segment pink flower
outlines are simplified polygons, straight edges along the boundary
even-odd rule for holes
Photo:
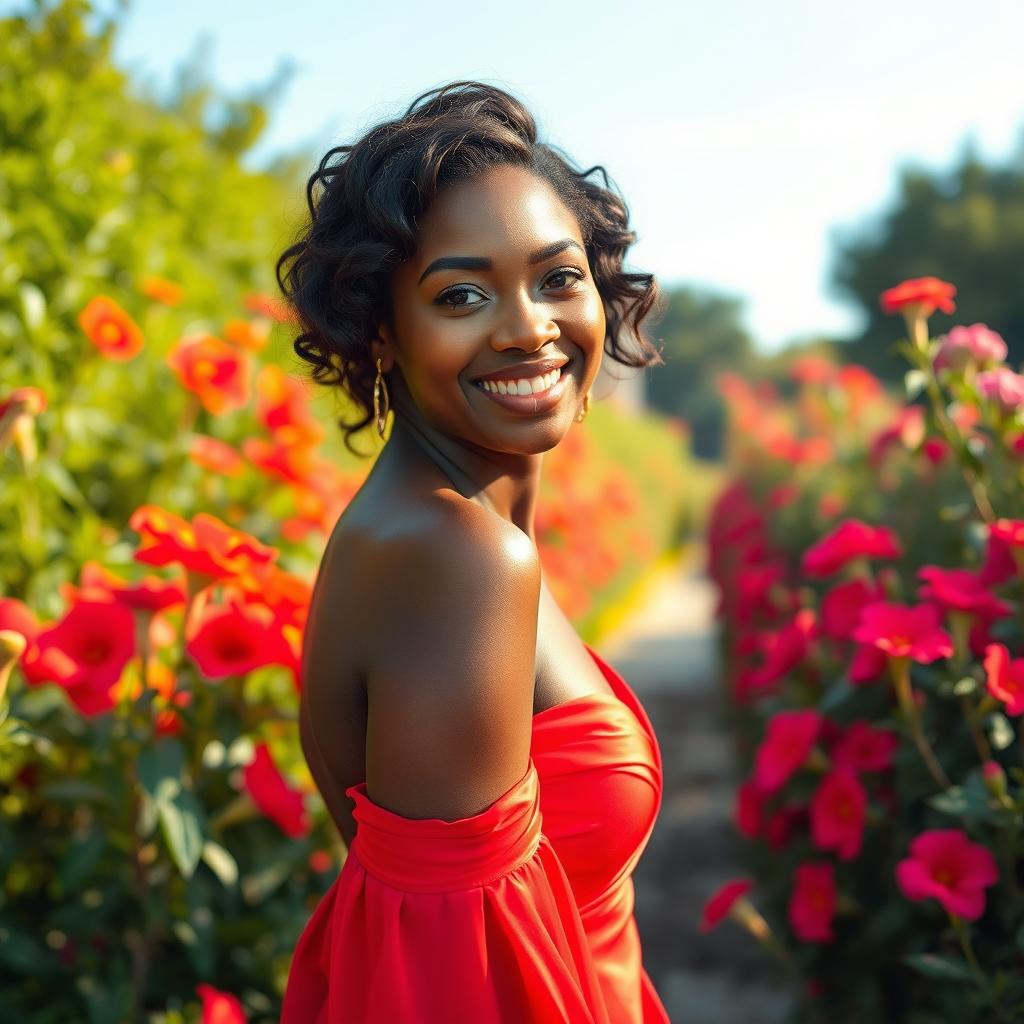
[[[873,527],[857,519],[847,519],[838,525],[834,530],[804,553],[802,561],[802,573],[811,577],[826,577],[836,572],[857,557],[877,558],[897,558],[902,552],[894,533],[886,527]]]
[[[950,611],[961,611],[985,615],[990,618],[1008,615],[1011,610],[1009,605],[995,597],[990,591],[988,582],[978,573],[963,568],[945,569],[931,564],[918,569],[918,576],[926,583],[919,588],[918,595],[922,600],[930,600]]]
[[[800,864],[795,870],[793,887],[788,904],[788,918],[793,931],[800,940],[807,942],[828,942],[834,939],[832,923],[837,903],[837,897],[833,866],[828,862]]]
[[[831,752],[832,763],[839,767],[844,767],[857,771],[886,771],[891,765],[892,757],[900,742],[892,731],[873,727],[867,721],[854,721]]]
[[[991,525],[989,536],[997,539],[1012,548],[1019,548],[1024,547],[1024,521],[1012,519],[1000,518]]]
[[[762,795],[753,779],[744,782],[738,787],[734,812],[734,821],[739,832],[747,838],[754,839],[759,835],[762,827]]]
[[[848,768],[838,767],[825,776],[815,793],[810,806],[810,821],[813,841],[818,848],[824,850],[835,850],[840,859],[847,861],[856,857],[861,847],[867,801],[866,794],[855,773]]]
[[[862,610],[859,624],[852,636],[860,642],[873,645],[891,657],[909,657],[920,663],[930,663],[953,654],[953,645],[949,636],[940,626],[941,613],[934,605],[928,604],[914,606],[882,601],[865,606]]]
[[[821,606],[821,628],[824,633],[836,640],[848,640],[858,623],[861,609],[866,605],[885,598],[884,590],[878,585],[873,585],[861,579],[854,579],[834,587],[824,596]]]
[[[967,327],[955,326],[947,334],[939,337],[940,347],[934,363],[935,369],[950,368],[956,371],[961,371],[971,362],[980,368],[991,363],[1002,362],[1007,357],[1007,345],[1000,335],[983,324],[977,323]]]
[[[991,696],[1005,703],[1005,713],[1014,716],[1024,714],[1024,659],[1011,659],[1007,648],[1001,643],[993,643],[988,645],[985,652],[984,665],[987,677],[987,690]]]
[[[202,1011],[201,1024],[246,1024],[248,1018],[241,1003],[236,996],[217,989],[207,983],[199,983],[196,987],[196,992],[202,1001]]]
[[[751,879],[743,878],[726,882],[711,896],[705,905],[699,929],[703,933],[713,928],[725,918],[735,903],[752,889]]]
[[[816,636],[816,615],[812,608],[802,608],[797,610],[792,619],[777,631],[768,631],[762,635],[760,646],[765,657],[763,663],[748,674],[747,683],[753,687],[763,687],[775,682],[798,665],[805,659]]]
[[[756,754],[754,777],[759,788],[765,793],[773,792],[781,787],[786,781],[806,760],[821,729],[822,716],[813,709],[778,712],[767,724],[766,734]]]
[[[975,381],[979,394],[993,401],[1005,412],[1012,413],[1024,404],[1024,378],[1007,367],[1000,367],[995,369],[983,371],[977,374]]]
[[[937,899],[950,914],[968,920],[975,920],[984,913],[985,898],[984,889],[997,883],[999,877],[995,859],[986,847],[970,841],[961,829],[936,829],[921,833],[910,843],[910,856],[896,864],[896,879],[904,895],[911,900]]]

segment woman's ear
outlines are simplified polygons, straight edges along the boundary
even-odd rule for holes
[[[384,322],[377,325],[377,335],[370,342],[371,360],[375,369],[377,358],[381,359],[381,372],[387,374],[394,364],[394,343],[390,328]]]

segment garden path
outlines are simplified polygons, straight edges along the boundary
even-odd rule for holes
[[[686,549],[676,564],[657,577],[641,607],[595,647],[627,680],[645,706],[659,739],[664,763],[665,789],[661,813],[635,873],[636,915],[644,952],[644,963],[672,1019],[679,1024],[721,1024],[731,1020],[747,1024],[781,1024],[792,1005],[787,993],[773,984],[772,964],[754,939],[729,920],[707,935],[697,930],[705,899],[725,880],[745,874],[731,817],[737,780],[731,740],[723,725],[715,618],[716,590],[704,574],[705,549],[699,545]]]

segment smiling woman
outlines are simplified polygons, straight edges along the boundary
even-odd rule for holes
[[[583,417],[604,354],[634,369],[662,362],[638,328],[658,297],[653,277],[622,270],[623,255],[634,240],[623,200],[570,162],[537,138],[535,122],[519,101],[498,88],[458,81],[417,98],[404,116],[328,153],[308,183],[309,223],[278,263],[278,278],[302,325],[294,347],[321,383],[341,387],[364,416],[343,426],[347,441],[375,417],[380,435],[392,410],[392,429],[369,474],[332,531],[317,577],[303,640],[300,736],[311,774],[349,850],[345,865],[298,939],[285,994],[282,1024],[315,1022],[664,1024],[668,1017],[642,965],[631,874],[653,828],[662,795],[661,756],[651,722],[623,678],[582,641],[545,587],[533,528],[542,460]]]

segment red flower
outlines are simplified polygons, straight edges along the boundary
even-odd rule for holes
[[[805,809],[794,804],[780,806],[768,819],[764,827],[764,839],[772,849],[778,850],[784,848],[788,843],[798,825],[804,816]]]
[[[726,882],[712,895],[704,906],[702,918],[699,928],[700,932],[708,932],[725,918],[737,900],[745,896],[752,888],[753,882],[749,879],[743,878]]]
[[[857,519],[848,519],[837,526],[833,531],[804,553],[802,561],[802,571],[804,575],[814,577],[826,577],[836,572],[857,557],[877,558],[897,558],[902,552],[894,533],[886,527],[872,527]]]
[[[232,994],[218,990],[206,983],[199,983],[196,987],[196,991],[202,1001],[202,1013],[201,1024],[247,1024],[248,1018],[240,1001]]]
[[[267,817],[274,821],[283,832],[293,838],[308,834],[311,829],[311,824],[301,791],[290,786],[276,767],[267,744],[262,742],[257,745],[255,759],[243,769],[245,785],[254,802]]]
[[[278,555],[276,549],[264,545],[251,535],[236,529],[207,513],[198,513],[191,523],[157,505],[144,505],[134,510],[128,525],[140,534],[142,545],[135,553],[135,560],[152,565],[181,564],[190,572],[202,574],[215,579],[255,572],[272,562]]]
[[[195,633],[187,640],[186,649],[207,679],[219,679],[234,675],[241,675],[266,665],[276,663],[279,645],[272,630],[273,614],[269,608],[255,604],[244,605],[230,600],[226,605],[216,606],[207,605],[201,612]]]
[[[995,698],[1005,703],[1007,715],[1024,715],[1024,659],[1010,659],[1008,650],[1002,643],[993,643],[988,645],[985,652],[984,665],[987,677],[987,691]]]
[[[111,298],[101,295],[93,298],[81,312],[78,318],[79,324],[89,339],[104,356],[115,361],[124,361],[134,358],[143,348],[143,337],[140,329],[131,317]]]
[[[207,469],[225,476],[235,477],[244,472],[245,466],[244,460],[232,446],[216,438],[204,435],[196,435],[191,438],[189,454],[193,462]]]
[[[279,443],[291,446],[311,446],[323,439],[324,430],[311,413],[311,397],[309,386],[302,380],[286,373],[279,368],[268,364],[261,368],[256,379],[256,406],[257,416]]]
[[[763,687],[775,682],[806,659],[816,635],[816,617],[812,608],[800,608],[790,622],[777,631],[770,630],[761,635],[759,646],[765,661],[757,668],[748,672],[746,682],[751,687]]]
[[[80,599],[97,600],[114,600],[127,607],[152,612],[160,611],[183,604],[187,598],[183,579],[169,580],[153,575],[148,575],[137,581],[124,580],[97,562],[89,560],[83,565],[80,574],[80,588],[69,585],[62,586],[62,594],[69,603]]]
[[[873,682],[881,677],[885,671],[888,663],[887,657],[884,652],[873,645],[863,644],[857,647],[847,672],[847,677],[852,684],[861,684]]]
[[[115,705],[111,693],[126,666],[135,653],[135,632],[133,615],[128,608],[106,601],[82,600],[72,606],[60,621],[41,630],[36,639],[36,649],[31,660],[26,656],[26,677],[33,683],[52,681],[64,687],[70,699],[84,715],[93,716],[109,710]]]
[[[953,654],[953,644],[948,634],[940,627],[941,613],[934,605],[924,604],[916,606],[880,601],[866,606],[862,609],[860,621],[852,636],[861,643],[871,644],[891,657],[909,657],[920,663],[930,663]]]
[[[910,856],[896,864],[896,879],[904,895],[911,900],[937,899],[950,914],[968,920],[978,919],[984,911],[985,899],[984,889],[997,883],[999,876],[995,859],[986,847],[970,841],[961,829],[936,829],[921,833],[910,843]]]
[[[823,632],[837,640],[849,640],[854,629],[858,624],[860,612],[864,606],[884,598],[884,590],[880,585],[869,583],[861,579],[854,579],[834,587],[824,596],[821,606],[821,624]]]
[[[918,569],[918,576],[926,582],[918,591],[918,596],[923,600],[930,600],[946,609],[981,614],[990,618],[1008,615],[1011,610],[1010,606],[997,598],[990,592],[988,583],[976,572],[963,568],[946,569],[929,565]]]
[[[990,537],[994,537],[1012,548],[1024,548],[1024,521],[1001,518],[990,526]]]
[[[763,812],[762,807],[763,802],[761,793],[754,780],[750,779],[742,783],[737,790],[734,817],[735,824],[740,833],[750,839],[756,838],[761,833]]]
[[[1017,572],[1017,566],[1013,556],[1011,546],[1004,540],[990,531],[987,541],[984,562],[979,572],[979,577],[988,585],[999,584],[1015,576]]]
[[[928,317],[938,308],[948,314],[955,312],[955,305],[952,298],[956,293],[956,287],[935,277],[924,277],[903,281],[898,285],[883,292],[880,298],[881,309],[886,313],[908,312],[911,316],[917,314]]]
[[[754,777],[762,792],[768,793],[779,789],[806,760],[821,729],[822,716],[813,709],[778,712],[767,724],[766,733],[756,754]]]
[[[250,399],[249,370],[249,356],[211,334],[182,339],[167,355],[168,364],[178,377],[182,386],[195,393],[209,413],[217,414],[243,407]]]
[[[837,767],[844,767],[856,771],[883,771],[891,767],[892,757],[899,744],[898,738],[891,730],[875,728],[865,721],[854,721],[830,753],[832,761]]]
[[[793,931],[800,940],[807,942],[828,942],[834,939],[832,923],[837,903],[837,897],[833,866],[829,863],[803,863],[795,869],[793,888],[788,905],[788,918]]]
[[[818,848],[824,850],[835,850],[841,860],[848,861],[856,857],[861,848],[867,799],[866,794],[855,773],[848,768],[838,767],[824,777],[817,789],[810,805],[810,821],[813,841]]]

